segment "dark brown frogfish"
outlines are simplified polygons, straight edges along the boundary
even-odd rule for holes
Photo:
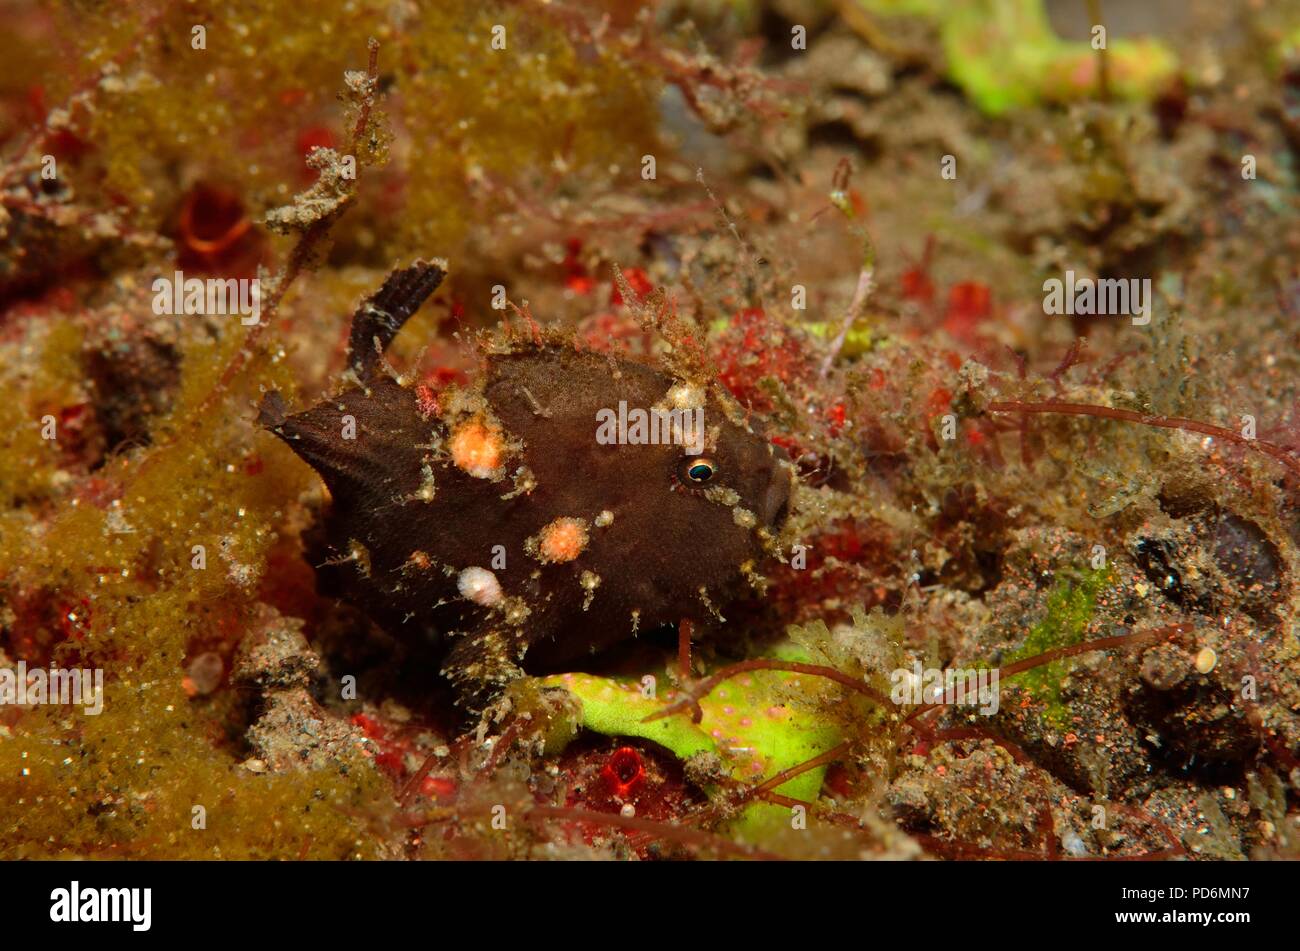
[[[705,623],[749,584],[761,585],[760,563],[777,549],[776,537],[787,516],[794,483],[793,467],[720,386],[613,355],[584,351],[559,339],[498,341],[487,348],[485,368],[470,386],[450,387],[429,400],[390,375],[381,356],[396,333],[444,278],[442,266],[421,262],[395,272],[355,314],[350,339],[350,384],[335,396],[290,416],[279,393],[268,393],[262,404],[261,422],[319,472],[332,497],[314,543],[320,591],[357,606],[392,633],[435,646],[460,700],[476,708],[522,672],[554,672],[641,631],[689,620]]]

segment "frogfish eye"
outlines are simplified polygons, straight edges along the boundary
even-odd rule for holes
[[[717,466],[712,460],[702,457],[688,457],[682,464],[682,472],[686,482],[698,485],[708,484],[717,473]]]

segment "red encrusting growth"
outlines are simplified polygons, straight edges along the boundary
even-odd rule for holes
[[[786,387],[806,384],[813,376],[813,366],[805,347],[795,333],[784,322],[771,318],[762,308],[748,308],[735,313],[715,348],[719,380],[741,404],[760,412],[769,411],[772,407],[771,399],[761,386],[761,381],[770,377]]]
[[[203,272],[238,275],[252,275],[260,261],[263,251],[263,240],[249,216],[239,195],[227,187],[210,183],[198,183],[187,193],[179,211],[177,221],[178,267]]]
[[[609,786],[611,794],[618,799],[626,799],[645,779],[645,770],[640,755],[634,748],[626,746],[618,749],[610,757],[601,774]]]

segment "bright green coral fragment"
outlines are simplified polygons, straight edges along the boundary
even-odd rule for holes
[[[954,3],[925,0],[859,0],[870,13],[887,16],[903,14],[924,16],[937,21],[951,79],[986,113],[996,115],[1046,102],[1072,102],[1097,95],[1099,78],[1099,53],[1088,43],[1061,40],[1053,33],[1041,0],[964,0]],[[1108,41],[1106,50],[1109,90],[1113,96],[1132,101],[1151,97],[1177,70],[1175,55],[1162,42],[1146,39]]]
[[[667,707],[667,702],[645,696],[637,684],[580,673],[548,676],[542,680],[543,686],[565,688],[582,703],[582,726],[590,730],[612,736],[637,737],[653,741],[670,750],[682,760],[698,753],[714,749],[714,743],[704,731],[685,716],[667,717],[647,723],[643,719]]]
[[[583,674],[564,674],[543,678],[542,685],[564,688],[582,703],[581,726],[606,735],[643,738],[656,742],[684,761],[700,753],[716,753],[735,779],[750,786],[819,755],[842,740],[838,729],[815,704],[795,701],[794,694],[807,690],[808,677],[777,671],[759,670],[732,677],[699,701],[704,715],[697,726],[685,712],[646,723],[644,718],[671,705],[679,697],[673,692],[662,698],[645,696],[639,684]],[[754,802],[735,822],[733,832],[754,839],[774,823],[789,821],[789,812],[784,807]],[[827,769],[824,765],[798,775],[775,790],[783,795],[809,802],[817,800]]]

